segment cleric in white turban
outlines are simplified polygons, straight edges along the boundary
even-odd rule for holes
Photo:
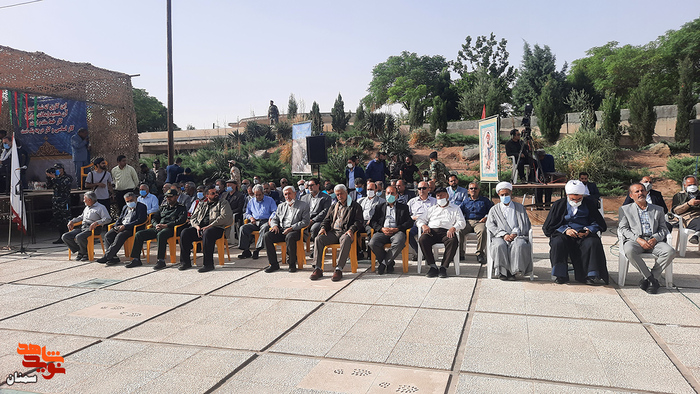
[[[516,280],[516,274],[528,275],[532,270],[532,246],[529,241],[529,235],[531,224],[524,206],[512,200],[512,185],[507,182],[501,182],[495,187],[501,201],[491,209],[487,218],[486,225],[489,232],[489,246],[488,251],[490,259],[493,263],[492,267],[497,270],[500,280]]]
[[[550,259],[552,266],[552,274],[555,278],[556,283],[561,284],[569,281],[568,273],[567,256],[571,261],[574,268],[575,279],[579,282],[594,285],[603,282],[607,285],[609,281],[604,250],[598,232],[606,231],[607,227],[604,219],[597,208],[596,202],[584,196],[586,189],[584,184],[577,180],[570,180],[565,187],[566,197],[554,202],[543,226],[543,233],[550,238]]]

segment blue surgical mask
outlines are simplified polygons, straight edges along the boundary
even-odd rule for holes
[[[227,192],[232,192],[233,190],[234,189],[230,186],[229,185],[226,189]]]
[[[357,187],[356,190],[359,194],[360,193],[364,190],[362,187]]]
[[[181,187],[181,191],[184,191],[185,189],[185,187]]]
[[[55,174],[56,176],[60,176],[60,170],[55,170]]]
[[[136,202],[127,202],[127,206],[130,208],[132,208],[132,209],[136,207]]]
[[[139,193],[140,195],[145,197],[148,193],[146,190],[140,190]]]
[[[394,203],[396,201],[396,197],[393,195],[387,195],[386,198],[387,203]]]
[[[197,192],[197,198],[200,199],[204,198],[204,193],[202,192]]]
[[[10,145],[5,143],[4,142],[3,147],[6,149],[10,149]]]
[[[507,196],[499,196],[502,203],[507,204],[509,204],[511,201],[511,196],[509,195],[505,195]]]

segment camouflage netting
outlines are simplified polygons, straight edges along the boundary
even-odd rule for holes
[[[116,163],[116,157],[121,154],[125,155],[133,166],[138,160],[138,139],[133,101],[131,77],[126,74],[102,69],[87,63],[75,63],[54,58],[40,52],[31,53],[0,45],[0,89],[15,91],[32,95],[49,96],[86,102],[87,108],[87,119],[90,136],[92,157],[105,157],[112,166]],[[11,131],[8,105],[3,105],[0,117],[0,128]]]

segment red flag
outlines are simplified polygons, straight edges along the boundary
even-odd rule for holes
[[[483,106],[481,119],[485,119],[486,115],[485,103]]]

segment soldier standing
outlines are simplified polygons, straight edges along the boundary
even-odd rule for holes
[[[278,123],[279,117],[279,112],[278,107],[274,104],[273,100],[270,100],[270,105],[268,111],[268,118],[270,122],[270,125],[274,125]]]
[[[436,189],[441,188],[446,188],[448,184],[447,179],[448,171],[444,163],[437,160],[438,155],[436,150],[430,153],[429,158],[431,162],[430,167],[430,175],[431,179],[435,182]]]
[[[70,206],[70,193],[73,180],[71,176],[65,173],[64,165],[60,163],[58,163],[46,170],[47,180],[46,184],[47,188],[53,188],[52,207],[53,212],[52,223],[59,233],[59,238],[52,244],[63,244],[61,236],[65,231],[66,223],[71,219]]]

